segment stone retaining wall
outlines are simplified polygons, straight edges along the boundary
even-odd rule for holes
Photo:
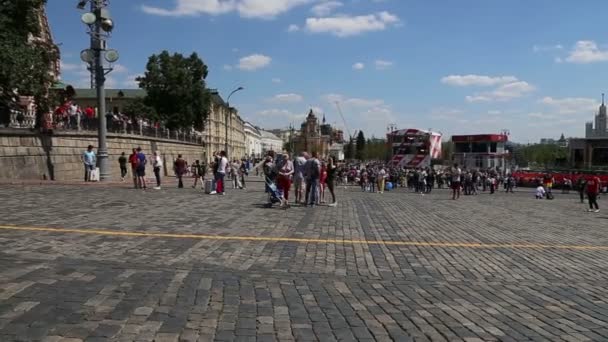
[[[83,180],[84,173],[80,156],[89,144],[97,147],[97,136],[92,132],[56,132],[52,134],[42,134],[35,132],[13,129],[0,129],[0,179],[45,179],[64,180]],[[108,134],[107,142],[112,179],[117,179],[121,176],[117,159],[122,151],[129,155],[132,148],[140,146],[148,156],[153,151],[160,151],[164,161],[164,175],[173,175],[172,165],[178,154],[182,154],[189,164],[198,159],[204,160],[204,147],[201,145],[164,139],[118,134]]]

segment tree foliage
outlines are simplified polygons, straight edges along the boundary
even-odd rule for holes
[[[517,158],[516,162],[521,166],[535,166],[547,168],[560,165],[567,161],[568,155],[568,149],[554,144],[536,144],[532,145],[518,147],[514,152]]]
[[[387,141],[383,139],[378,139],[371,137],[373,138],[366,141],[364,152],[365,157],[369,160],[385,160],[389,155],[389,150],[387,145]]]
[[[354,144],[354,140],[351,138],[350,138],[348,143],[344,145],[344,156],[346,160],[350,160],[354,158],[355,154],[354,151],[355,147]]]
[[[359,160],[363,160],[366,158],[365,153],[365,148],[366,142],[364,134],[361,130],[359,132],[356,139],[356,149],[355,158]]]
[[[144,76],[137,78],[140,87],[146,90],[145,104],[155,109],[160,119],[164,121],[167,127],[171,129],[182,128],[189,128],[193,126],[198,129],[202,129],[208,113],[210,98],[205,81],[208,74],[208,68],[195,52],[188,57],[178,53],[171,54],[166,50],[149,58]]]
[[[17,109],[18,95],[25,96],[34,96],[40,112],[48,110],[52,104],[47,91],[51,85],[52,77],[49,73],[49,69],[54,61],[58,58],[58,49],[44,42],[29,39],[40,35],[40,27],[37,14],[45,4],[47,0],[0,0],[0,62],[0,110],[6,115],[10,109]]]
[[[153,108],[145,104],[145,99],[139,97],[127,103],[122,112],[127,115],[133,119],[139,117],[145,117],[152,120],[158,120],[158,116]]]

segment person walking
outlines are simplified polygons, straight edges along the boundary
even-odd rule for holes
[[[316,151],[312,153],[312,157],[306,161],[305,168],[306,192],[306,198],[307,202],[310,207],[314,207],[317,202],[318,192],[317,194],[318,189],[321,170],[321,166],[319,161],[317,152]]]
[[[174,168],[175,174],[178,180],[178,188],[182,188],[184,187],[183,182],[183,177],[187,172],[187,164],[185,160],[183,159],[181,154],[177,154],[179,155],[174,163]]]
[[[584,176],[580,174],[579,174],[576,182],[577,186],[577,190],[579,193],[580,199],[580,203],[584,203],[585,195],[585,191],[587,184],[586,185],[587,182]]]
[[[451,171],[451,177],[452,195],[452,199],[454,200],[459,199],[461,191],[461,176],[462,172],[457,163],[455,163],[452,168]]]
[[[328,159],[327,170],[327,177],[326,181],[328,189],[332,197],[332,202],[328,205],[331,207],[336,207],[337,203],[335,193],[335,186],[337,170],[337,166],[334,163],[334,159],[335,158],[331,157]]]
[[[240,182],[239,172],[240,168],[240,165],[237,159],[233,159],[233,161],[230,166],[230,173],[233,189],[242,189],[242,186]]]
[[[239,174],[241,185],[241,189],[246,189],[245,177],[248,175],[249,168],[248,167],[248,163],[247,161],[243,159],[241,162],[239,170]]]
[[[160,190],[161,188],[161,171],[163,164],[162,159],[159,152],[155,151],[153,154],[152,161],[153,170],[156,180],[156,187],[153,188],[156,190]]]
[[[325,161],[321,161],[321,171],[319,179],[319,192],[320,196],[319,197],[320,199],[319,203],[325,203],[325,194],[327,175],[327,169]]]
[[[302,203],[306,204],[306,200],[303,200],[302,197],[304,190],[303,185],[304,187],[304,175],[305,165],[307,161],[308,154],[305,152],[301,152],[300,156],[295,159],[293,163],[294,172],[293,176],[293,180],[295,195],[295,204]]]
[[[212,182],[212,190],[209,194],[217,194],[217,188],[218,172],[220,157],[218,152],[214,150],[213,156],[211,168],[212,168],[212,177],[213,175]]]
[[[133,177],[134,188],[137,189],[139,188],[137,172],[137,166],[138,162],[137,157],[137,151],[134,147],[132,150],[132,154],[130,155],[128,160],[131,166],[132,177]]]
[[[204,175],[206,171],[205,165],[201,164],[199,160],[196,160],[194,164],[193,165],[194,171],[193,175],[194,179],[194,183],[192,187],[192,188],[196,188],[197,185],[200,180],[201,185],[201,189],[204,189]]]
[[[382,194],[384,193],[386,176],[387,176],[386,169],[385,171],[384,166],[380,166],[380,170],[379,170],[377,175],[378,189],[378,193]]]
[[[91,180],[91,173],[95,170],[96,164],[96,160],[97,160],[95,152],[93,151],[93,147],[92,145],[88,145],[87,150],[82,153],[81,159],[83,163],[84,167],[84,181],[86,182],[90,182]]]
[[[119,166],[120,168],[121,178],[121,182],[124,182],[126,174],[127,174],[127,163],[128,161],[124,152],[123,151],[118,159]]]
[[[221,195],[225,195],[225,184],[224,182],[228,165],[228,161],[226,157],[226,152],[224,151],[220,151],[218,164],[217,179],[217,194]]]
[[[600,211],[597,201],[597,198],[600,192],[601,186],[601,179],[596,175],[592,175],[588,180],[586,185],[586,189],[589,205],[589,212],[595,211],[596,213]]]
[[[294,173],[294,165],[290,158],[289,154],[285,152],[283,161],[279,168],[278,181],[278,187],[282,190],[284,199],[286,200],[285,204],[289,205],[289,193],[291,188],[292,182],[292,177]]]
[[[145,177],[145,169],[147,162],[146,156],[145,155],[140,146],[136,150],[137,154],[136,155],[137,164],[136,169],[137,178],[137,182],[140,188],[147,189]]]

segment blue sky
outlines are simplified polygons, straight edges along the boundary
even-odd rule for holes
[[[121,58],[110,75],[108,85],[115,88],[136,88],[133,78],[143,72],[148,57],[165,49],[186,54],[196,51],[209,67],[208,86],[225,95],[238,86],[246,88],[230,99],[243,118],[267,128],[287,127],[290,123],[299,124],[311,106],[341,128],[345,126],[336,109],[336,102],[340,103],[349,132],[361,129],[368,135],[383,136],[389,123],[395,123],[400,128],[430,128],[445,134],[492,133],[509,128],[512,141],[537,142],[541,137],[584,136],[584,122],[593,119],[603,92],[608,90],[608,27],[602,0],[573,1],[569,0],[466,0],[452,1],[404,0],[137,0],[121,1],[113,0],[110,9],[117,25],[108,46],[119,50]],[[47,9],[55,41],[61,44],[64,82],[86,87],[88,79],[77,55],[89,42],[74,1],[50,0]]]

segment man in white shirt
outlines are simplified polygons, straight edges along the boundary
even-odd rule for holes
[[[220,158],[218,164],[218,168],[217,175],[218,173],[217,186],[217,194],[225,195],[225,186],[224,179],[225,181],[226,170],[228,165],[228,161],[226,157],[226,152],[221,150],[220,154]]]

